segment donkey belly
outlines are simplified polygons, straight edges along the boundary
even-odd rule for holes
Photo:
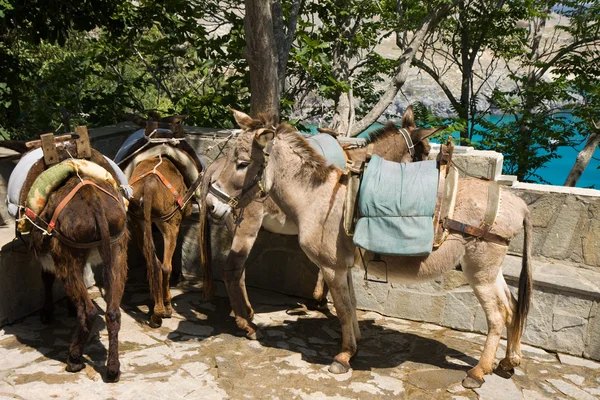
[[[427,256],[418,256],[414,257],[402,256],[391,256],[381,255],[381,261],[375,261],[373,252],[363,251],[363,256],[364,262],[368,267],[368,277],[379,280],[385,280],[386,276],[386,268],[388,281],[393,283],[404,284],[420,283],[439,278],[446,272],[452,270],[459,265],[460,260],[465,251],[463,240],[448,240],[440,247]],[[357,264],[363,266],[362,261],[359,254],[359,259],[355,259]]]
[[[290,220],[284,216],[283,218],[280,216],[273,216],[266,214],[263,219],[262,227],[269,232],[287,235],[298,235],[298,228],[295,223]]]
[[[55,264],[53,259],[50,253],[45,253],[38,257],[43,270],[54,274],[56,273]],[[102,263],[102,259],[101,259],[99,251],[97,247],[91,249],[87,259],[86,266],[86,270],[92,266],[98,265]]]

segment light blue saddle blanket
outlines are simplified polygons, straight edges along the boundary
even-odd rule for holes
[[[360,186],[358,205],[360,218],[357,223],[353,239],[357,246],[379,254],[414,256],[421,256],[431,254],[434,234],[433,219],[436,202],[438,175],[435,161],[427,161],[411,163],[398,163],[387,161],[375,154],[369,163]]]
[[[317,134],[307,138],[308,143],[321,155],[327,160],[327,166],[334,165],[344,171],[346,167],[346,156],[340,144],[335,138],[328,134]]]
[[[10,176],[7,188],[7,194],[6,203],[10,216],[17,217],[19,208],[21,191],[29,172],[34,164],[43,157],[43,150],[39,148],[27,153],[20,159]],[[111,160],[108,157],[104,156],[106,160],[112,167],[119,180],[118,184],[124,188],[124,195],[129,199],[132,194],[130,187],[129,189],[128,181],[121,169]]]

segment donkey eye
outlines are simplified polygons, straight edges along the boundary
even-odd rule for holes
[[[251,163],[248,161],[238,161],[236,165],[236,169],[239,170],[245,169]]]

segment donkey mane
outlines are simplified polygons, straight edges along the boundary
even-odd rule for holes
[[[287,123],[280,123],[276,129],[276,137],[280,137],[288,143],[292,149],[302,160],[302,167],[300,170],[299,175],[304,178],[312,179],[314,183],[319,184],[325,182],[331,171],[336,169],[334,165],[328,166],[325,158],[316,151],[296,129]]]
[[[368,138],[366,138],[366,145],[377,142],[389,136],[394,135],[398,133],[398,128],[392,121],[388,121],[385,126],[374,131],[370,133]]]

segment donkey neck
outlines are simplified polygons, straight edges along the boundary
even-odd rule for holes
[[[401,134],[390,134],[373,140],[373,154],[376,154],[389,161],[398,162],[411,162],[412,160],[405,141]],[[349,160],[365,160],[367,151],[367,146],[363,147],[346,150]]]
[[[275,146],[278,148],[273,150],[272,158],[269,162],[269,168],[273,171],[271,187],[269,193],[277,205],[297,224],[304,213],[310,213],[323,198],[329,199],[334,187],[338,183],[341,171],[334,168],[327,168],[326,173],[313,171],[318,160],[306,160],[288,143],[283,141]]]

